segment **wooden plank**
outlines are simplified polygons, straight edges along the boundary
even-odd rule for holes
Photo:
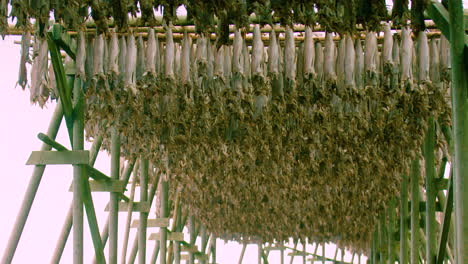
[[[287,256],[306,256],[310,255],[309,253],[299,252],[291,252],[287,254],[289,255]]]
[[[198,252],[198,247],[195,245],[182,245],[181,251],[185,252],[189,252],[193,253]]]
[[[150,210],[150,206],[149,202],[133,202],[132,207],[132,211],[135,212],[149,212]],[[125,202],[119,202],[119,212],[127,212],[129,207],[129,203]],[[109,212],[109,205],[107,204],[105,208],[106,213],[108,210]]]
[[[167,240],[178,241],[184,241],[184,234],[181,232],[168,232],[167,236]],[[160,238],[160,233],[151,233],[148,239],[151,240],[159,240]]]
[[[156,219],[148,219],[147,222],[147,227],[168,227],[169,225],[169,218],[158,218]],[[132,221],[131,228],[138,228],[139,226],[139,219],[135,219]]]
[[[61,165],[65,164],[80,165],[87,165],[89,161],[89,151],[81,150],[76,150],[72,151],[32,151],[31,155],[25,165]]]
[[[102,181],[90,180],[89,183],[91,192],[117,192],[121,193],[124,191],[125,187],[125,183],[121,180]],[[69,189],[69,193],[73,191],[73,182]]]

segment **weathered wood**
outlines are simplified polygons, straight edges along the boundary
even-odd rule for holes
[[[66,164],[71,165],[87,165],[89,161],[89,151],[81,150],[76,150],[72,151],[32,151],[31,155],[25,165],[62,165]]]

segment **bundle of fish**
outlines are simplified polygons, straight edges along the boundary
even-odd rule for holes
[[[410,29],[403,28],[400,35],[393,35],[389,25],[384,25],[384,43],[379,47],[376,32],[368,32],[364,41],[343,34],[336,44],[333,34],[327,33],[324,43],[317,41],[311,29],[306,28],[304,41],[296,44],[292,28],[286,27],[284,45],[274,31],[269,34],[269,45],[265,47],[259,25],[254,28],[252,46],[248,46],[240,31],[236,31],[232,45],[218,45],[202,34],[194,42],[186,33],[181,43],[174,43],[171,28],[167,28],[165,43],[159,41],[153,29],[149,29],[147,36],[131,34],[120,37],[116,34],[89,36],[80,31],[77,40],[76,76],[81,81],[87,97],[86,130],[89,139],[104,133],[104,146],[110,149],[110,127],[116,126],[121,136],[122,154],[127,158],[144,155],[168,177],[174,190],[181,190],[181,202],[212,232],[227,239],[260,239],[264,241],[279,241],[291,238],[308,238],[312,241],[331,241],[356,250],[367,248],[377,217],[391,199],[397,195],[402,174],[408,173],[409,162],[419,156],[429,116],[447,125],[450,119],[448,63],[447,39],[429,39],[424,32],[418,32],[414,45]],[[32,62],[41,72],[33,81],[42,85],[46,71],[40,53]],[[443,139],[438,130],[439,153],[445,151]]]

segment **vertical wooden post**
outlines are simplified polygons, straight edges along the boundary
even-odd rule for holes
[[[394,244],[395,222],[395,206],[396,202],[395,199],[392,199],[389,204],[388,213],[387,233],[388,255],[388,262],[389,264],[393,264],[395,263]]]
[[[169,187],[168,181],[163,179],[161,183],[161,214],[160,214],[162,218],[167,218],[169,215],[168,205]],[[167,246],[167,229],[166,227],[162,227],[161,229],[160,227],[160,236],[161,234],[160,241],[160,264],[166,264]]]
[[[146,239],[147,241],[146,235],[148,212],[140,212],[138,234],[138,247],[139,251],[138,255],[139,263],[142,264],[146,264]],[[148,202],[148,174],[149,166],[148,159],[141,157],[141,164],[140,169],[141,167],[140,180],[140,203]]]
[[[400,196],[400,260],[400,264],[408,264],[408,242],[407,238],[408,230],[408,221],[407,223],[408,215],[408,175],[402,175],[401,191]]]
[[[411,168],[411,252],[410,254],[411,264],[419,264],[419,175],[420,171],[419,166],[419,161],[416,157],[416,159],[412,161]]]
[[[452,73],[452,97],[454,136],[455,148],[454,171],[454,187],[456,226],[456,263],[463,264],[468,262],[468,164],[468,92],[467,59],[466,38],[464,24],[464,14],[462,0],[449,0],[448,5],[450,13],[450,45]]]
[[[434,152],[435,144],[435,123],[433,118],[429,118],[428,125],[428,129],[425,140],[424,145],[425,172],[426,198],[426,222],[425,226],[426,236],[426,260],[427,264],[435,264],[437,255],[436,250],[437,250],[436,242],[437,244],[436,229],[435,208],[437,191],[435,187],[435,166],[434,162],[435,158]]]
[[[118,248],[118,192],[110,192],[109,213],[109,264],[117,264]],[[118,180],[120,171],[120,136],[114,124],[111,131],[111,180]]]

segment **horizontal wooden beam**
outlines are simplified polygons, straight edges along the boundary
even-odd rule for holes
[[[132,211],[135,212],[144,212],[149,213],[150,209],[150,205],[149,202],[133,202],[132,205]],[[125,202],[119,202],[119,212],[127,212],[129,207],[129,204],[131,203]],[[105,208],[105,211],[109,211],[109,204],[107,204]]]
[[[62,165],[66,164],[73,165],[88,165],[89,159],[89,151],[83,150],[76,150],[72,151],[32,151],[32,152],[25,165]]]
[[[125,185],[124,181],[120,180],[101,181],[91,180],[89,182],[91,192],[117,192],[122,193],[124,190],[126,185]],[[73,182],[69,189],[69,193],[73,191]]]
[[[147,227],[168,227],[169,225],[169,218],[158,218],[154,219],[147,219]],[[139,219],[135,219],[132,221],[131,228],[138,228],[139,226]]]
[[[176,241],[184,241],[184,234],[181,232],[168,232],[167,235],[167,240]],[[151,233],[148,239],[151,240],[160,240],[160,233]]]

